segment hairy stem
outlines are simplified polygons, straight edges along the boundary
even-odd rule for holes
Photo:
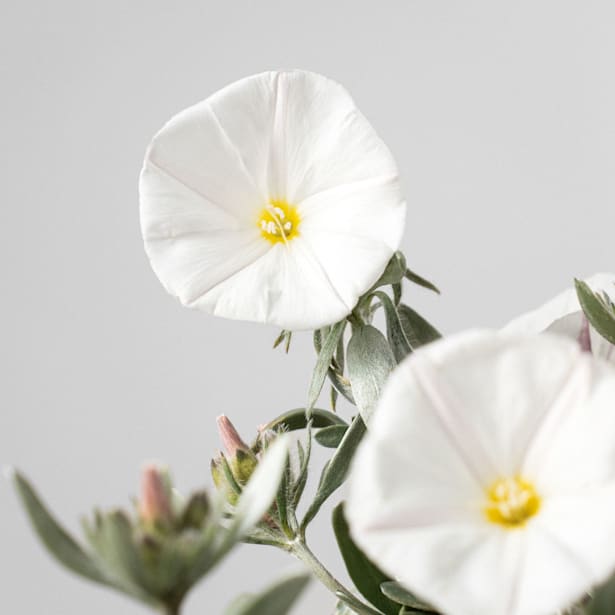
[[[290,551],[309,568],[317,579],[334,594],[343,600],[347,600],[354,610],[360,615],[381,615],[381,613],[357,599],[354,594],[338,581],[325,567],[309,548],[303,540],[296,540],[290,548]]]

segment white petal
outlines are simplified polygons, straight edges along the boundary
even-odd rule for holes
[[[615,443],[605,442],[609,434],[615,434],[615,368],[594,358],[586,353],[579,353],[567,382],[558,393],[558,398],[535,434],[524,465],[524,472],[535,477],[539,490],[546,495],[572,493],[589,485],[601,485],[615,482]]]
[[[339,320],[349,313],[352,308],[344,302],[307,245],[301,237],[296,237],[288,247],[281,243],[275,244],[265,255],[248,265],[201,296],[194,302],[194,306],[227,318],[253,320],[273,323],[288,330],[305,329],[315,329]]]
[[[395,164],[390,153],[341,86],[322,76],[301,71],[263,73],[231,84],[208,99],[178,114],[155,136],[146,157],[140,181],[141,223],[146,249],[154,269],[166,289],[186,305],[231,318],[267,322],[287,328],[304,329],[330,324],[346,316],[383,270],[400,241],[405,213]],[[287,246],[271,243],[260,234],[259,217],[264,207],[277,198],[300,210],[299,238],[292,238]]]
[[[341,85],[321,75],[304,71],[278,72],[276,116],[274,132],[271,185],[272,192],[287,198],[290,202],[297,203],[318,192],[344,184],[363,181],[368,178],[397,176],[397,167],[390,152],[369,123],[356,107],[350,95]]]
[[[566,606],[593,583],[603,580],[615,565],[610,539],[615,533],[615,516],[602,511],[612,510],[615,487],[615,418],[612,402],[615,397],[615,369],[581,351],[577,344],[555,335],[519,337],[472,331],[433,344],[408,357],[390,377],[367,435],[354,460],[350,478],[350,493],[346,510],[354,539],[377,565],[426,600],[450,615],[546,615]],[[489,489],[497,479],[520,475],[534,484],[544,506],[524,527],[508,530],[487,520],[484,513]],[[563,498],[582,499],[587,496],[601,512],[592,511],[589,506],[567,506]],[[585,546],[579,529],[593,524],[590,538]]]

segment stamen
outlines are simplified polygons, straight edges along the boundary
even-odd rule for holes
[[[289,241],[298,235],[298,228],[300,220],[296,207],[290,205],[285,201],[278,200],[269,202],[261,212],[258,223],[262,236],[272,243],[283,241],[287,246]]]
[[[498,479],[487,492],[488,502],[484,510],[487,518],[490,522],[501,525],[508,529],[524,526],[523,525],[540,510],[541,501],[533,485],[519,476],[510,478]]]

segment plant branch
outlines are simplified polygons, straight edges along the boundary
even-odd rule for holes
[[[312,572],[316,578],[336,596],[345,601],[360,615],[381,615],[381,613],[356,598],[354,594],[338,581],[317,558],[304,541],[299,539],[290,544],[290,552],[307,566]]]

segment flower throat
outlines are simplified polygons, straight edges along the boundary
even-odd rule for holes
[[[297,236],[300,218],[296,207],[283,200],[272,200],[261,212],[258,221],[258,225],[261,231],[263,237],[273,244],[281,242],[286,244]]]
[[[486,516],[489,521],[509,529],[520,527],[529,519],[537,513],[542,503],[533,485],[519,476],[511,478],[498,479],[487,492],[488,502],[484,510]]]

